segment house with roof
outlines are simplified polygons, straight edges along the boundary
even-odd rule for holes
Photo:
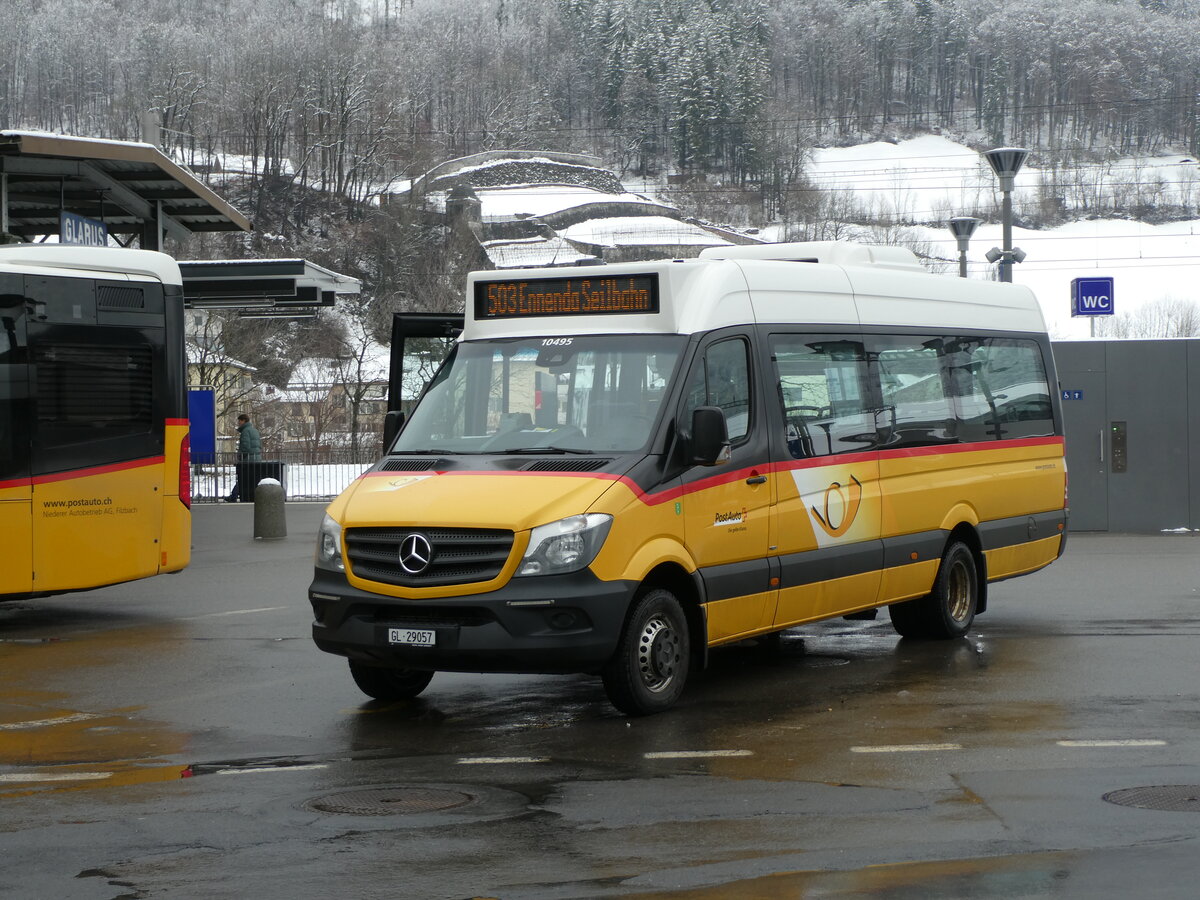
[[[388,349],[371,341],[340,357],[305,359],[295,367],[285,388],[272,391],[266,398],[263,415],[278,423],[281,449],[327,458],[331,453],[355,458],[378,453],[387,408],[390,355]]]

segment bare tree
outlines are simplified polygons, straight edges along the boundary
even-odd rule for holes
[[[383,349],[372,337],[361,306],[350,305],[336,355],[331,362],[331,377],[338,387],[348,415],[347,428],[351,458],[358,461],[362,449],[367,446],[374,448],[380,435],[373,433],[365,445],[362,431],[365,404],[380,402],[380,385],[387,385],[387,370],[382,358]]]
[[[186,343],[189,385],[196,387],[212,387],[217,405],[216,414],[218,423],[227,421],[237,413],[252,409],[259,398],[259,385],[255,367],[229,355],[225,348],[223,336],[227,318],[218,314],[189,311],[188,315],[194,317],[189,328]]]
[[[1200,336],[1200,306],[1193,300],[1169,296],[1148,303],[1130,312],[1120,313],[1100,320],[1097,330],[1098,336],[1111,338],[1134,339],[1171,338]]]

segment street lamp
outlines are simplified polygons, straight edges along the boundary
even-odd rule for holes
[[[974,217],[961,216],[951,218],[948,223],[949,228],[956,238],[959,257],[959,271],[960,277],[967,278],[967,253],[969,241],[981,220]]]
[[[1014,180],[1029,154],[1028,150],[1021,148],[1003,147],[987,151],[983,154],[999,181],[1002,194],[1002,249],[993,248],[987,255],[989,261],[1000,260],[999,273],[1001,282],[1012,282],[1012,263],[1024,259],[1025,254],[1012,248],[1012,202],[1011,195],[1014,188]]]

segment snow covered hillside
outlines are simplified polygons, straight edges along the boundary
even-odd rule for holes
[[[1121,313],[1160,299],[1200,299],[1194,284],[1200,269],[1200,219],[1153,224],[1126,219],[1081,219],[1041,231],[1014,227],[1013,243],[1029,254],[1024,262],[1014,266],[1014,281],[1033,288],[1041,303],[1052,335],[1063,340],[1089,336],[1089,321],[1070,317],[1070,285],[1075,277],[1113,276],[1116,310]],[[853,147],[820,149],[814,153],[809,175],[816,187],[846,191],[861,205],[897,222],[914,225],[914,235],[931,246],[935,256],[957,262],[956,242],[945,224],[948,217],[991,209],[999,198],[996,181],[983,158],[971,149],[941,137],[927,136],[895,143],[873,143]],[[1101,198],[1136,190],[1170,207],[1196,208],[1200,171],[1192,158],[1177,155],[1151,158],[1130,158],[1076,169],[1072,182],[1085,184]],[[983,278],[994,268],[985,258],[986,251],[1001,243],[1001,225],[997,222],[982,224],[972,237],[968,258],[970,276]],[[1029,165],[1017,176],[1014,206],[1018,221],[1024,209],[1036,209],[1045,174]]]

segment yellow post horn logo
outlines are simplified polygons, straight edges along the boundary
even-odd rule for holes
[[[839,537],[845,534],[852,524],[860,507],[862,496],[862,484],[851,474],[850,484],[844,487],[838,482],[833,482],[826,490],[824,497],[824,516],[815,506],[811,507],[812,513],[826,533],[833,537]],[[832,521],[830,512],[831,498],[835,498],[845,510],[841,522],[835,525]]]

